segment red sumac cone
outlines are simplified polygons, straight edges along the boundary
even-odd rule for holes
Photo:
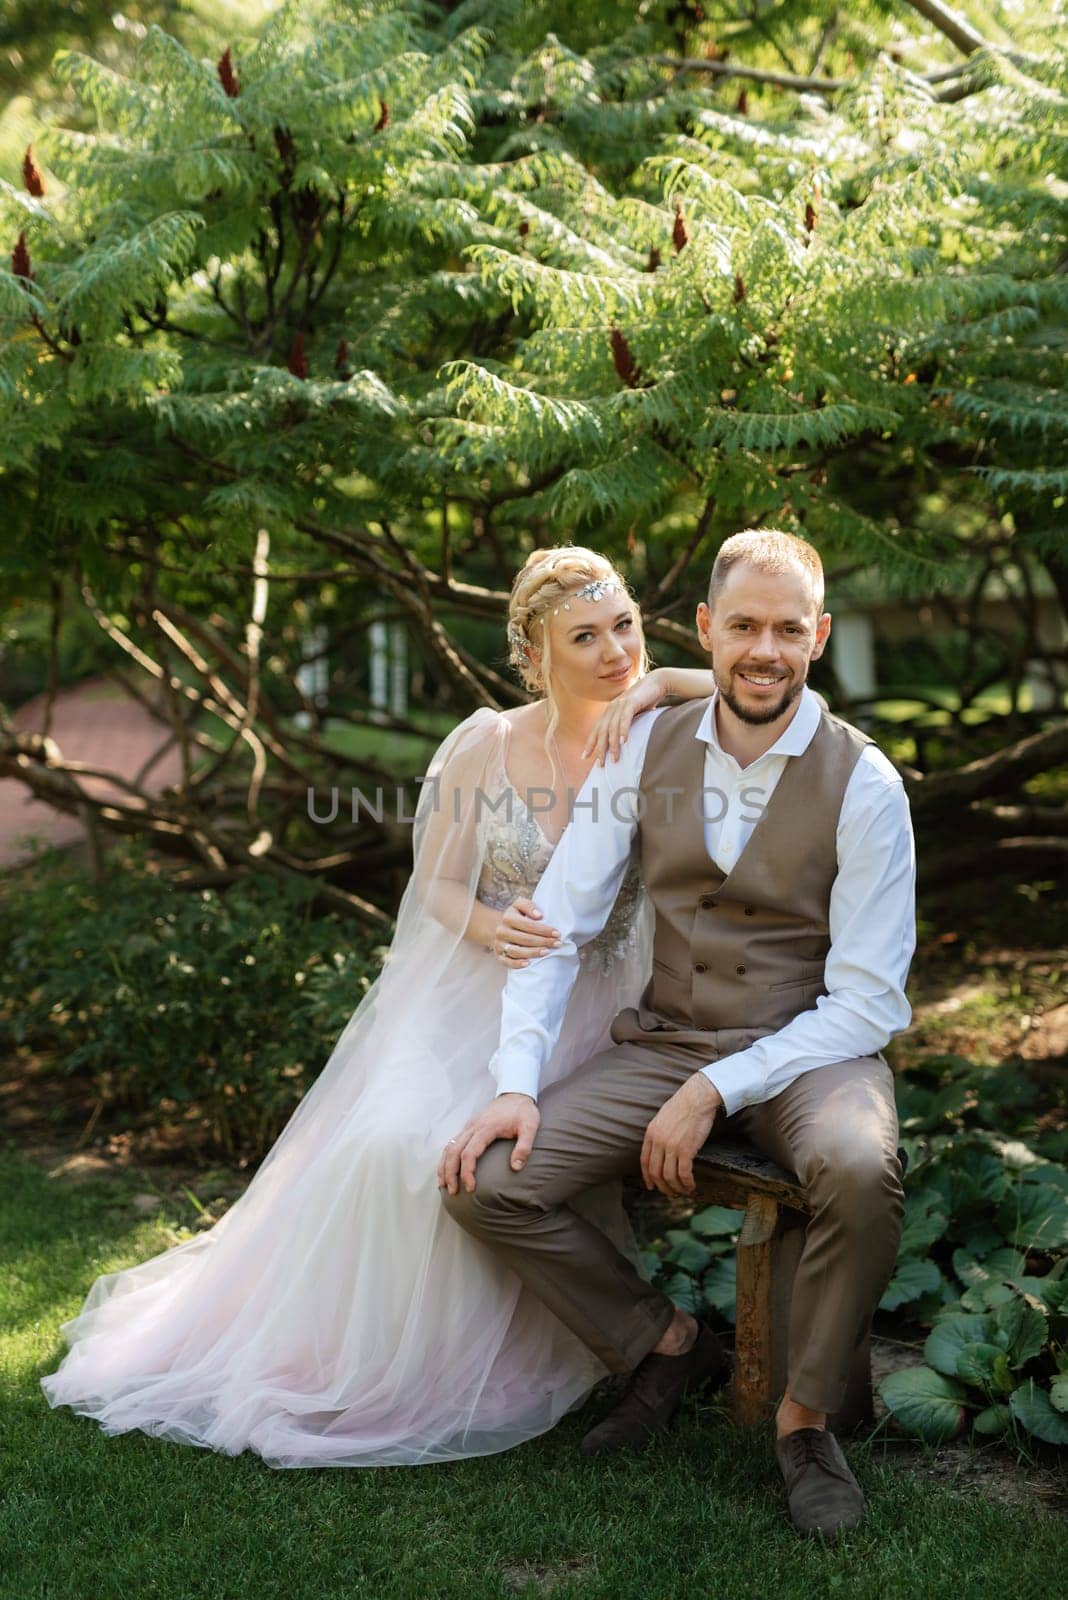
[[[743,87],[739,94],[737,104],[737,114],[744,116],[748,116],[748,90]]]
[[[217,70],[220,83],[229,98],[237,98],[240,93],[240,87],[233,67],[231,51],[228,46],[217,62]]]
[[[641,381],[641,372],[634,360],[626,337],[618,327],[613,325],[611,329],[610,338],[613,362],[617,375],[623,383],[632,388],[638,387]]]
[[[32,280],[34,275],[30,256],[26,242],[24,232],[20,232],[17,242],[12,252],[12,270],[13,274],[27,281]]]
[[[653,272],[657,271],[661,262],[661,255],[659,249],[654,246],[650,247],[648,262],[646,270],[649,272]]]
[[[679,253],[689,241],[690,237],[680,202],[675,203],[675,218],[672,235],[675,252]]]
[[[340,338],[337,348],[334,363],[335,369],[342,379],[346,379],[351,375],[348,366],[348,348],[346,339]]]
[[[746,290],[743,278],[740,274],[736,274],[734,282],[733,303],[737,305],[743,301],[746,294]]]
[[[43,197],[45,193],[45,187],[42,176],[35,162],[32,143],[26,149],[22,168],[23,178],[27,192],[34,197]]]
[[[390,112],[388,103],[384,99],[380,103],[380,114],[374,126],[373,131],[377,133],[384,130],[388,126],[390,119]]]
[[[298,332],[294,337],[287,363],[288,370],[293,375],[302,380],[306,380],[308,373],[308,366],[306,357],[304,336],[303,332]]]

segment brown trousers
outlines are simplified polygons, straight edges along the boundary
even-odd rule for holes
[[[644,1279],[597,1227],[577,1214],[568,1203],[577,1193],[613,1178],[637,1175],[646,1126],[661,1106],[696,1069],[754,1042],[750,1031],[726,1030],[687,1041],[628,1039],[596,1056],[545,1091],[540,1101],[541,1123],[532,1153],[521,1172],[510,1169],[512,1141],[498,1141],[480,1158],[475,1193],[440,1191],[447,1212],[509,1264],[528,1287],[614,1371],[629,1371],[655,1346],[674,1315],[673,1303]],[[715,1132],[746,1137],[762,1152],[799,1176],[812,1209],[793,1289],[788,1342],[789,1385],[792,1399],[815,1410],[834,1413],[842,1403],[854,1355],[893,1269],[899,1243],[903,1205],[892,1075],[881,1057],[865,1057],[807,1071],[773,1100],[747,1108],[718,1123]]]

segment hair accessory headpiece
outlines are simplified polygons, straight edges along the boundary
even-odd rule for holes
[[[621,587],[615,579],[597,579],[587,583],[575,591],[573,598],[580,600],[599,601],[608,593]],[[554,616],[561,610],[571,610],[570,598],[564,600],[561,605],[553,609]]]

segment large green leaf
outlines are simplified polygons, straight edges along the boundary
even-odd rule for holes
[[[1054,1409],[1048,1391],[1038,1386],[1031,1378],[1013,1392],[1009,1401],[1013,1416],[1034,1436],[1046,1442],[1059,1445],[1068,1444],[1068,1417]]]
[[[1014,1378],[1006,1352],[996,1345],[985,1343],[978,1343],[963,1347],[958,1358],[957,1375],[965,1381],[976,1385],[989,1394],[995,1393],[1007,1396],[1012,1389]]]
[[[1044,1313],[1017,1295],[1010,1302],[998,1307],[995,1316],[994,1342],[1004,1348],[1015,1366],[1022,1366],[1041,1351],[1047,1339],[1048,1325]]]
[[[997,1213],[997,1220],[1013,1243],[1030,1249],[1057,1250],[1068,1248],[1068,1193],[1050,1183],[1031,1183],[1021,1182],[1003,1201]]]
[[[952,1314],[939,1318],[924,1344],[924,1358],[931,1367],[944,1375],[952,1377],[957,1375],[957,1365],[961,1352],[970,1345],[988,1341],[993,1331],[993,1318],[987,1315]]]
[[[687,1230],[673,1229],[667,1231],[667,1238],[671,1245],[666,1260],[690,1273],[700,1273],[707,1267],[711,1259],[711,1254],[707,1248]]]
[[[925,1366],[907,1368],[890,1374],[880,1384],[880,1393],[888,1408],[907,1429],[931,1444],[943,1443],[957,1436],[965,1426],[966,1412],[964,1407],[965,1391],[960,1383]]]
[[[696,1279],[684,1272],[677,1272],[662,1284],[663,1291],[679,1308],[692,1314],[698,1311],[700,1304],[700,1297]]]
[[[970,1150],[968,1159],[950,1167],[949,1204],[953,1215],[958,1217],[970,1211],[981,1211],[985,1214],[992,1210],[1005,1196],[1011,1181],[1002,1163],[992,1153]]]
[[[1007,1281],[1018,1282],[1025,1272],[1026,1263],[1023,1255],[1007,1246],[990,1252],[981,1262],[964,1250],[954,1251],[953,1266],[957,1276],[969,1286],[962,1298],[962,1302],[970,1311],[982,1312],[1013,1298],[1013,1290],[1007,1286]]]
[[[733,1323],[735,1319],[736,1293],[735,1260],[730,1256],[722,1256],[715,1259],[701,1281],[702,1298],[706,1307],[716,1309],[729,1321]]]
[[[900,1247],[902,1257],[914,1257],[925,1253],[933,1243],[942,1237],[948,1225],[948,1215],[942,1207],[942,1197],[932,1188],[906,1195],[905,1212]]]
[[[1025,1169],[1021,1176],[1023,1182],[1053,1186],[1068,1195],[1068,1166],[1059,1165],[1053,1162],[1041,1162],[1035,1166]]]
[[[929,1260],[911,1257],[901,1259],[879,1303],[880,1309],[894,1310],[938,1289],[943,1280],[937,1265]]]
[[[695,1214],[690,1221],[691,1230],[703,1238],[713,1238],[736,1234],[740,1231],[744,1214],[737,1209],[712,1205]]]
[[[973,1430],[981,1435],[996,1436],[1003,1434],[1010,1426],[1012,1414],[1007,1403],[998,1403],[986,1408],[976,1416],[973,1422]]]
[[[1025,1257],[1019,1252],[1008,1247],[1003,1247],[992,1252],[980,1260],[968,1252],[960,1249],[953,1252],[953,1268],[960,1279],[969,1286],[984,1285],[993,1282],[1001,1283],[1007,1279],[1016,1279],[1026,1271]]]

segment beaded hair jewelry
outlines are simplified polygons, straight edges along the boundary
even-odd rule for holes
[[[617,580],[602,578],[588,582],[576,590],[551,611],[554,616],[561,610],[571,610],[571,599],[600,601],[607,593],[621,589],[621,585]],[[529,642],[525,633],[516,623],[508,622],[505,635],[514,652],[522,653]]]
[[[606,594],[619,588],[619,584],[613,579],[600,579],[590,581],[576,591],[573,598],[580,600],[597,601],[603,598]],[[570,599],[565,599],[560,606],[555,607],[552,614],[556,615],[561,610],[571,610]]]

